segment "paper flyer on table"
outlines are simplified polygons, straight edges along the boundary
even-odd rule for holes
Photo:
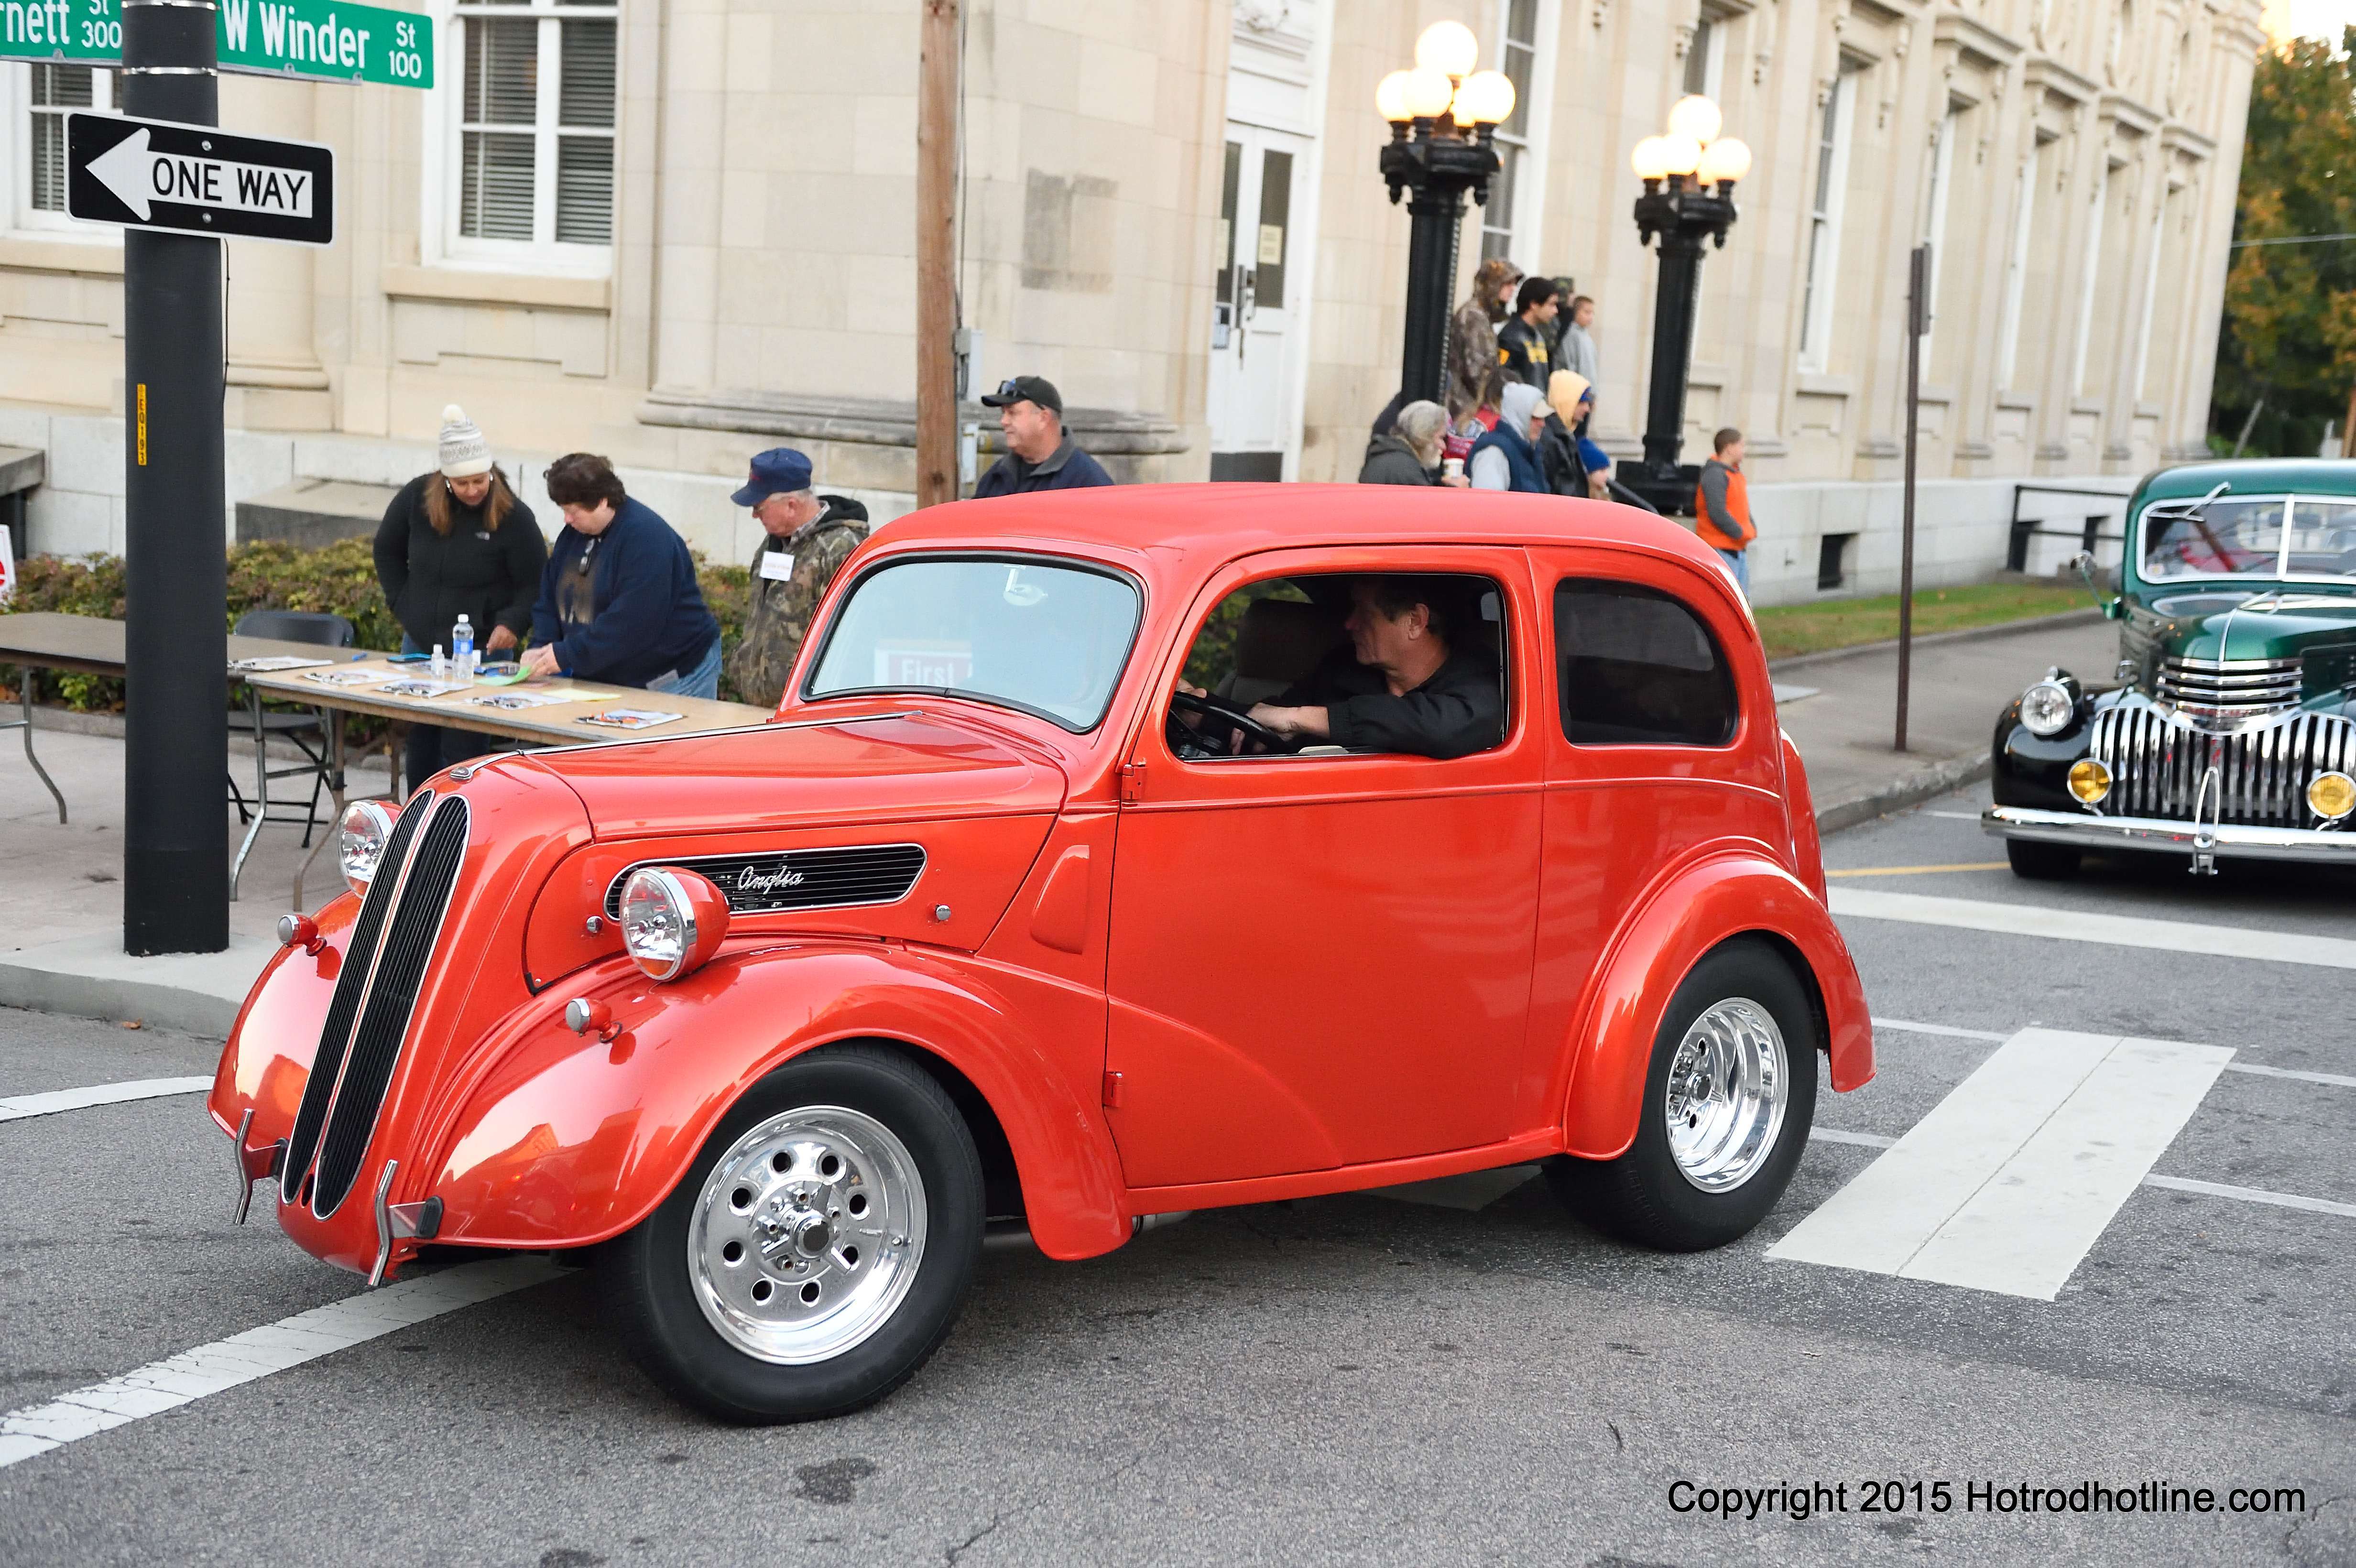
[[[379,689],[382,695],[401,698],[429,699],[470,689],[467,684],[456,682],[403,678],[383,685]]]
[[[616,709],[603,712],[581,716],[576,721],[586,724],[626,730],[643,730],[673,721],[684,717],[677,712],[625,709]]]
[[[271,673],[329,666],[337,662],[333,659],[307,657],[295,656],[274,656],[237,660],[229,663],[229,671],[237,674]]]

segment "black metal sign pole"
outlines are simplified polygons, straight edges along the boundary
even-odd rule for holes
[[[123,863],[124,949],[134,955],[224,951],[229,942],[229,837],[222,792],[227,771],[222,282],[220,240],[132,229],[124,233],[127,660],[127,731]],[[218,124],[216,18],[212,0],[123,0],[123,112],[133,116]]]
[[[1912,617],[1916,531],[1916,498],[1921,341],[1929,325],[1929,285],[1931,248],[1926,242],[1911,251],[1906,330],[1907,347],[1906,424],[1902,496],[1902,528],[1895,737],[1895,751],[1908,751],[1908,726],[1911,688]]]

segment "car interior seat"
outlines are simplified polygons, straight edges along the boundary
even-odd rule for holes
[[[1248,605],[1237,629],[1235,669],[1214,688],[1216,696],[1246,706],[1270,700],[1309,676],[1343,638],[1341,617],[1323,605],[1265,597]]]

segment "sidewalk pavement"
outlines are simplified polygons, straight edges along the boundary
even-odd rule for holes
[[[16,736],[0,744],[0,1005],[148,1023],[219,1040],[225,1037],[253,978],[276,945],[274,923],[288,907],[294,872],[303,859],[300,827],[266,826],[244,870],[241,899],[231,905],[231,947],[223,954],[134,959],[121,952],[123,741],[107,735],[68,732],[44,725],[35,732],[37,753],[68,798],[71,820],[60,827],[53,802],[27,765]],[[1918,644],[1914,661],[1909,753],[1892,752],[1896,651],[1885,645],[1808,656],[1775,666],[1780,719],[1806,763],[1820,825],[1827,833],[1907,806],[1986,774],[1989,731],[2003,705],[2055,663],[2091,679],[2107,677],[2115,661],[2115,628],[2091,618],[1946,635]],[[304,895],[312,911],[342,890],[331,845],[311,867]],[[390,782],[380,764],[351,773],[352,796],[383,793]],[[232,746],[232,768],[250,775],[251,749]],[[225,807],[235,843],[235,812]]]

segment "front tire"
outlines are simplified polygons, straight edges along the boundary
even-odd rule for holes
[[[2015,875],[2025,880],[2059,880],[2075,877],[2081,866],[2081,851],[2070,846],[2008,837],[2006,844],[2008,863]]]
[[[1565,1157],[1547,1163],[1547,1176],[1558,1200],[1587,1222],[1621,1239],[1663,1251],[1689,1252],[1726,1245],[1749,1232],[1773,1208],[1794,1172],[1811,1125],[1818,1082],[1814,1010],[1787,964],[1765,944],[1745,940],[1719,948],[1698,964],[1676,991],[1656,1034],[1634,1139],[1620,1157],[1599,1161]]]
[[[648,1373],[680,1399],[723,1420],[755,1424],[846,1414],[883,1397],[913,1374],[944,1340],[963,1304],[979,1258],[983,1224],[983,1177],[971,1133],[938,1083],[905,1055],[882,1047],[831,1046],[793,1061],[760,1080],[722,1119],[669,1196],[645,1221],[603,1248],[598,1265],[606,1301],[626,1344]]]

